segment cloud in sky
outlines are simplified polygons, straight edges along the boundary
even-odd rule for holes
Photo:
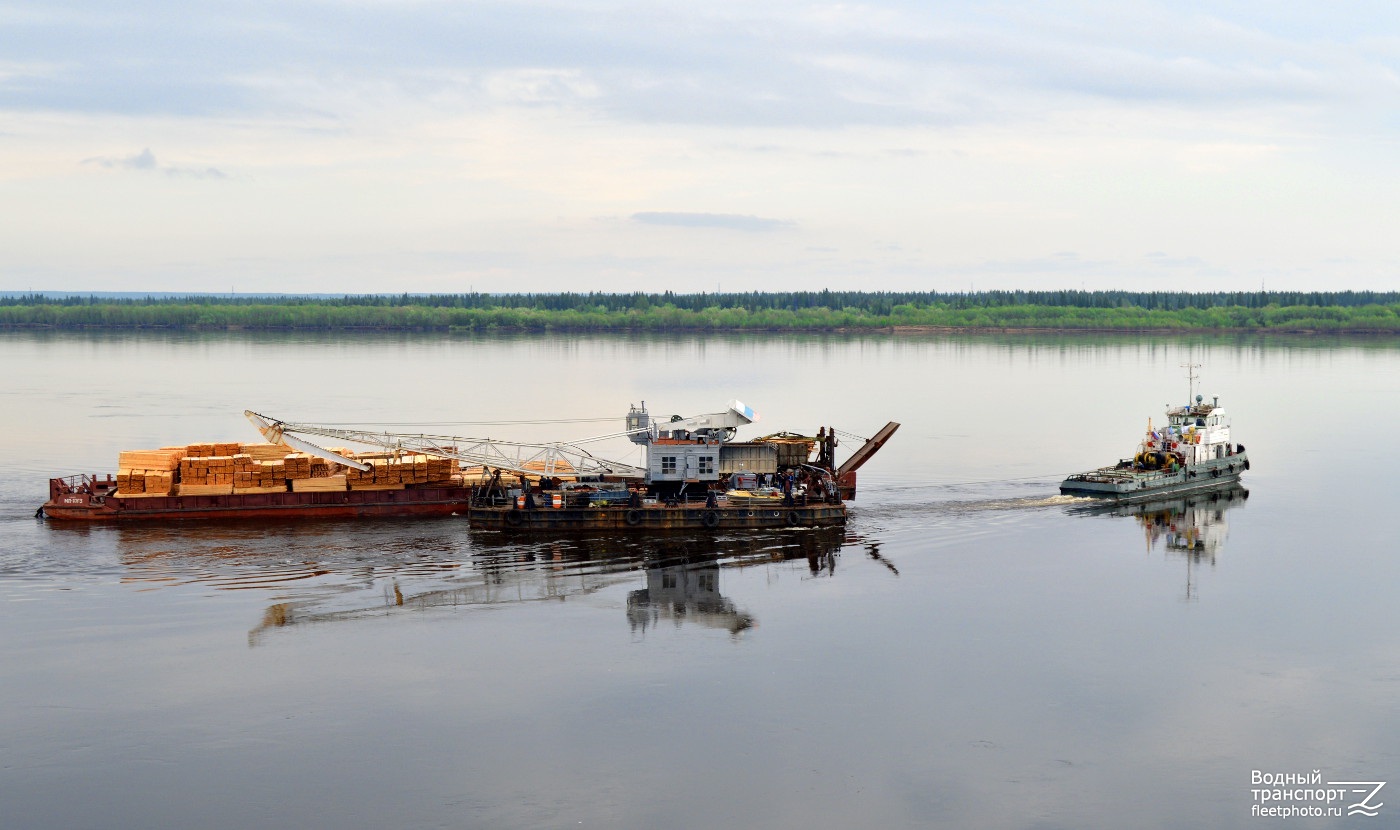
[[[154,170],[156,166],[155,156],[147,147],[140,153],[126,157],[94,157],[83,160],[82,164],[94,164],[105,168],[114,169]]]
[[[100,156],[84,159],[81,164],[90,164],[109,169],[120,169],[144,171],[159,171],[172,178],[221,179],[229,178],[226,173],[214,167],[182,167],[165,165],[159,166],[150,148],[146,148],[134,155],[122,157]]]
[[[1387,43],[1372,38],[1373,27],[1341,23],[1331,8],[1291,20],[1269,4],[1199,5],[1063,3],[986,6],[978,3],[836,5],[712,3],[701,6],[622,9],[603,3],[486,2],[473,4],[344,2],[206,3],[197,16],[175,2],[139,2],[121,5],[57,0],[25,5],[4,24],[14,48],[0,86],[0,103],[16,108],[152,114],[232,114],[318,106],[306,93],[305,79],[341,86],[384,85],[411,99],[447,93],[478,102],[590,101],[599,113],[646,121],[747,125],[942,124],[1013,113],[1042,95],[1228,104],[1326,100],[1394,89]],[[268,79],[284,79],[283,89],[269,88]]]
[[[126,272],[223,287],[240,254],[279,264],[280,282],[296,289],[407,290],[486,278],[548,279],[548,287],[624,290],[698,270],[738,281],[760,274],[772,286],[963,287],[966,277],[1028,288],[1088,280],[1106,286],[1162,277],[1144,261],[1196,262],[1215,288],[1328,281],[1361,287],[1391,287],[1400,252],[1387,230],[1400,221],[1400,197],[1379,184],[1393,174],[1400,86],[1400,6],[1285,8],[1266,2],[899,2],[817,5],[796,2],[621,6],[590,0],[458,3],[386,0],[257,2],[138,0],[116,6],[91,0],[18,0],[0,12],[6,54],[0,64],[2,219],[10,221],[0,272],[28,287],[27,274],[83,276],[120,259]],[[79,247],[56,245],[72,228],[31,208],[51,201],[93,228],[127,228],[131,248],[104,236]],[[655,233],[655,226],[739,230],[728,245]],[[463,264],[507,244],[512,264],[482,274]],[[693,212],[649,211],[651,205],[693,206]],[[363,270],[346,284],[346,256]]]
[[[632,215],[632,220],[643,224],[695,228],[713,228],[751,232],[762,232],[778,230],[792,226],[792,223],[776,219],[734,214],[671,212],[640,212]]]

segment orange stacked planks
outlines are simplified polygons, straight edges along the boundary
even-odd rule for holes
[[[341,464],[305,453],[289,452],[285,445],[268,443],[201,442],[150,450],[128,450],[120,453],[117,489],[119,496],[209,495],[296,492],[331,492],[349,489],[396,490],[412,485],[462,486],[455,460],[424,455],[368,454],[369,471],[344,468]],[[357,453],[347,448],[336,448],[331,451],[348,458],[358,458]]]
[[[347,490],[346,474],[338,474],[326,476],[291,480],[292,492],[324,492],[343,491]]]

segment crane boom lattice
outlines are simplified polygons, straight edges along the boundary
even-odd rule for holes
[[[599,475],[642,478],[646,469],[596,456],[574,443],[528,443],[456,436],[381,432],[296,423],[287,423],[250,411],[244,413],[270,442],[291,444],[295,441],[335,457],[332,452],[305,441],[297,441],[297,436],[313,436],[375,447],[388,452],[408,452],[455,459],[469,466],[478,466],[525,474],[564,477]]]

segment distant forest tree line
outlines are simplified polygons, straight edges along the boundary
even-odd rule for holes
[[[815,291],[724,293],[582,293],[300,296],[204,295],[131,297],[23,295],[0,297],[0,328],[212,328],[291,329],[652,331],[871,330],[902,328],[1203,331],[1228,330],[1400,333],[1400,292],[1199,292],[1061,291],[888,292]]]

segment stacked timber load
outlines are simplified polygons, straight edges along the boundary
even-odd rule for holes
[[[238,453],[248,455],[255,461],[274,461],[284,459],[288,454],[288,448],[282,444],[260,443],[256,444],[239,444]]]
[[[144,488],[147,495],[169,495],[174,488],[175,478],[175,471],[162,470],[146,470],[144,478]]]
[[[285,456],[292,492],[325,492],[344,491],[348,489],[347,476],[340,464],[302,453],[296,453]],[[355,452],[344,448],[335,448],[330,451],[347,458],[355,458]]]
[[[251,470],[253,463],[251,456],[245,454],[203,455],[204,448],[212,448],[213,452],[238,448],[237,444],[220,444],[190,445],[191,450],[198,448],[199,455],[187,455],[181,462],[179,470],[179,494],[188,496],[201,495],[224,495],[232,493],[237,484],[247,482],[246,474]]]
[[[205,495],[275,493],[287,492],[289,483],[317,478],[326,480],[309,488],[292,488],[298,490],[313,489],[319,491],[344,490],[346,486],[343,478],[338,479],[333,475],[340,466],[302,453],[289,453],[283,444],[237,444],[232,442],[192,444],[187,446],[179,466],[180,493],[184,495]]]
[[[176,470],[184,453],[183,448],[163,448],[155,450],[132,450],[122,451],[119,455],[118,467],[122,469],[138,469],[168,471]]]
[[[302,453],[286,454],[283,460],[285,478],[290,479],[306,479],[312,477],[312,456]]]
[[[458,465],[455,459],[426,456],[426,484],[433,485],[446,485],[455,483],[454,476],[457,472]]]
[[[347,490],[347,474],[337,474],[336,475],[318,476],[308,478],[291,480],[292,492],[330,492]]]
[[[123,496],[145,494],[145,471],[122,468],[118,471],[116,479],[118,495]]]
[[[365,471],[349,468],[345,474],[349,489],[402,489],[408,485],[449,485],[455,483],[456,462],[452,459],[417,454],[398,456],[362,456],[358,460],[370,465],[372,469]]]
[[[171,448],[152,450],[133,450],[123,451],[119,454],[117,484],[119,496],[164,496],[170,494],[174,486],[178,467],[184,455],[184,448]]]
[[[285,464],[281,461],[255,460],[251,454],[241,454],[236,457],[233,493],[238,494],[267,493],[287,492]],[[245,457],[247,462],[241,462]]]
[[[556,459],[552,471],[554,478],[576,478],[576,471],[572,464],[564,459]],[[543,476],[546,470],[546,462],[541,460],[527,462],[522,465],[524,469],[531,471],[531,479],[537,479]]]
[[[174,486],[175,475],[174,471],[123,468],[119,471],[117,477],[117,495],[123,497],[153,496],[169,496]]]
[[[215,495],[294,492],[329,492],[353,489],[400,489],[412,485],[449,485],[462,483],[454,460],[424,455],[383,454],[367,456],[370,471],[346,470],[342,465],[304,453],[291,453],[281,444],[242,444],[230,442],[208,442],[150,450],[123,451],[119,458],[118,496]],[[338,447],[332,451],[348,458],[358,458],[354,451]]]
[[[352,490],[391,490],[404,489],[402,478],[402,465],[391,463],[394,459],[379,457],[362,457],[357,459],[369,465],[371,469],[363,471],[351,468],[346,471],[347,486]]]

